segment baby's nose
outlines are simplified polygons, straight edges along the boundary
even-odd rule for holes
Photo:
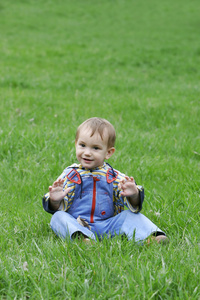
[[[91,152],[89,148],[85,148],[85,152],[84,150],[85,155],[91,155]]]

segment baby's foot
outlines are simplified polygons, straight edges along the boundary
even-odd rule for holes
[[[149,246],[152,242],[156,241],[158,243],[162,244],[166,244],[170,241],[169,240],[165,235],[159,235],[157,236],[152,236],[148,238],[147,243]]]
[[[170,241],[169,240],[165,235],[159,235],[155,237],[155,239],[157,242],[158,243],[166,244]]]
[[[88,238],[83,238],[82,241],[86,244],[91,244],[91,240]]]
[[[87,236],[80,232],[75,232],[72,236],[73,239],[77,239],[81,241],[82,241],[87,244],[91,244],[91,241]]]

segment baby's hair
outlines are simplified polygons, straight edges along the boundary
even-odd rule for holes
[[[77,142],[77,141],[79,137],[80,130],[85,127],[89,127],[91,130],[91,137],[93,136],[95,132],[98,132],[101,137],[102,141],[105,133],[104,131],[106,130],[108,135],[108,148],[114,147],[116,138],[116,135],[115,130],[113,126],[110,122],[105,119],[94,117],[89,119],[88,119],[81,124],[77,129],[75,141]]]

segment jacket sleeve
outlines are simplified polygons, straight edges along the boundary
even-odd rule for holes
[[[138,186],[137,184],[137,187],[139,191],[139,201],[140,199],[139,206],[139,211],[143,210],[142,209],[142,205],[144,200],[144,188],[142,186]]]
[[[58,178],[58,179],[61,178],[65,179],[63,186],[63,189],[67,189],[69,186],[71,189],[71,190],[64,198],[61,202],[58,210],[53,210],[50,203],[50,199],[49,192],[44,195],[42,199],[42,201],[43,207],[45,211],[51,214],[53,214],[57,211],[67,211],[67,210],[71,204],[72,204],[75,192],[75,187],[74,183],[70,182],[67,177],[68,173],[72,170],[70,167],[67,167],[63,172]]]
[[[48,193],[44,195],[42,201],[43,207],[45,211],[51,214],[53,214],[57,211],[51,209],[50,202],[49,198],[50,200],[49,193]]]
[[[137,213],[141,211],[142,210],[142,206],[144,199],[144,188],[141,186],[139,186],[136,184],[139,191],[139,205],[136,207],[134,207],[132,206],[127,198],[128,197],[124,197],[123,199],[124,205],[128,207],[128,210],[129,208],[132,212]]]
[[[139,192],[139,204],[137,207],[133,207],[128,200],[127,197],[124,197],[120,196],[121,189],[119,191],[118,184],[122,178],[123,179],[126,176],[118,171],[118,177],[116,181],[114,182],[113,187],[114,187],[115,201],[116,206],[121,207],[121,211],[122,210],[124,209],[124,205],[130,210],[135,213],[137,213],[141,211],[143,202],[144,200],[144,189],[141,185],[137,185],[136,181],[135,183]]]
[[[45,211],[51,214],[53,214],[57,211],[55,209],[54,211],[51,207],[50,202],[50,197],[49,192],[47,193],[43,196],[42,201],[43,207]],[[60,178],[64,178],[66,175],[66,173],[67,167],[57,179],[58,180]]]

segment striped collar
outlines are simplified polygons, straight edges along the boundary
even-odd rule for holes
[[[108,165],[104,162],[105,163],[101,166],[91,169],[86,168],[82,167],[82,165],[81,164],[77,164],[77,167],[80,169],[88,171],[93,172],[93,171],[104,170],[108,169]]]

